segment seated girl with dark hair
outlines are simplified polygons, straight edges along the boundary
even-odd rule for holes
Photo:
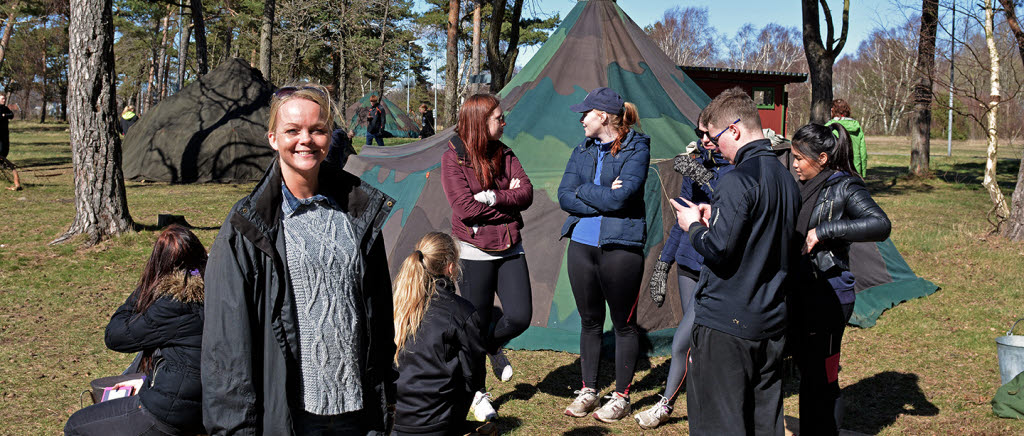
[[[105,341],[108,348],[121,352],[143,352],[141,371],[147,373],[147,379],[138,395],[105,401],[82,409],[72,415],[65,426],[65,435],[188,435],[203,433],[201,400],[200,355],[204,316],[204,273],[207,256],[204,246],[190,230],[178,225],[171,225],[159,235],[135,290],[114,314],[106,329]],[[160,350],[160,358],[152,359],[155,350]]]

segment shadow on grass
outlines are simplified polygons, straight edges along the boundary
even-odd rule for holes
[[[562,436],[581,436],[602,435],[611,434],[612,430],[608,428],[595,425],[591,425],[593,426],[580,427],[564,432]]]
[[[638,400],[632,402],[631,406],[636,411],[643,410],[657,403],[660,399],[660,394],[664,392],[665,386],[672,360],[671,358],[652,368],[644,377],[635,382],[630,391],[641,392],[651,389],[655,389],[659,395],[650,395],[643,398],[637,398],[633,394],[631,400]],[[638,371],[642,366],[650,367],[650,359],[642,359],[638,363]],[[675,403],[680,404],[679,397],[685,396],[685,388],[680,386]]]
[[[17,159],[16,164],[21,168],[26,168],[43,167],[63,165],[68,165],[72,164],[72,159],[70,155],[62,155],[58,156],[54,156],[42,158],[31,158]]]
[[[499,416],[492,421],[498,429],[498,434],[503,434],[511,432],[515,430],[522,425],[522,420],[518,418],[514,417],[504,416]]]
[[[518,383],[513,391],[508,392],[495,399],[492,404],[495,409],[499,409],[505,403],[512,400],[521,400],[526,401],[530,399],[538,392],[538,387],[524,383]]]
[[[925,416],[937,416],[940,410],[926,398],[919,385],[919,380],[917,374],[887,371],[862,380],[842,390],[845,407],[843,428],[870,434],[877,434],[883,429],[891,425],[902,415]]]
[[[951,170],[935,170],[934,172],[937,177],[948,182],[955,183],[976,185],[980,186],[984,178],[985,162],[964,162],[953,165]],[[1020,166],[1020,160],[997,159],[996,174],[1011,174],[1016,175]],[[998,182],[999,186],[1003,189],[1013,190],[1016,184],[1016,176],[1012,180],[1003,180]]]

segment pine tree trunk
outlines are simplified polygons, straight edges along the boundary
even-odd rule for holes
[[[14,0],[10,7],[11,11],[7,16],[3,31],[3,35],[0,39],[0,66],[2,66],[6,52],[14,27],[13,27],[16,20],[20,4],[20,0]]]
[[[168,31],[171,13],[171,7],[169,4],[168,12],[161,21],[162,32],[162,36],[157,58],[157,70],[155,86],[156,87],[155,98],[159,102],[165,94],[165,89],[163,89],[163,78],[166,73],[165,71],[167,66],[166,62],[166,58],[168,39]],[[150,103],[152,106],[154,98],[150,97]]]
[[[935,63],[935,50],[938,10],[938,0],[922,0],[922,11],[917,60],[919,79],[913,90],[914,106],[910,124],[911,142],[911,155],[910,170],[915,176],[924,177],[930,175],[930,130],[932,118],[931,113],[931,106],[933,98],[932,91]]]
[[[445,96],[443,116],[444,116],[444,124],[449,126],[454,124],[456,117],[456,111],[458,107],[457,95],[458,89],[458,48],[459,18],[460,0],[449,0],[449,11],[447,27],[447,49],[445,79]]]
[[[998,148],[997,121],[997,110],[1001,99],[1000,82],[1000,62],[999,53],[995,43],[994,28],[994,11],[992,5],[992,0],[984,0],[985,20],[984,27],[990,59],[990,100],[988,105],[987,122],[987,156],[984,177],[982,183],[989,193],[994,206],[994,223],[998,229],[1002,221],[1009,217],[1009,209],[996,180],[996,172]]]
[[[481,36],[481,2],[477,1],[473,13],[473,23],[472,46],[470,70],[470,77],[480,74],[480,69],[481,65],[480,58]],[[471,95],[477,93],[480,87],[480,83],[471,83],[469,86]]]
[[[175,92],[179,92],[184,85],[184,79],[187,61],[188,47],[190,36],[190,26],[184,11],[184,6],[179,6],[179,36],[177,66],[177,75],[175,85]]]
[[[275,0],[265,0],[260,37],[259,67],[264,79],[270,82],[272,81],[271,70],[272,45],[275,7]]]
[[[112,0],[71,0],[71,18],[69,28],[69,98],[70,132],[74,173],[76,214],[67,232],[51,243],[61,243],[78,234],[87,235],[86,245],[91,245],[110,237],[133,230],[134,224],[128,210],[121,161],[121,146],[115,125],[117,121],[113,41],[114,37],[112,10]]]
[[[384,95],[384,87],[385,69],[383,68],[384,56],[384,49],[386,41],[386,36],[389,26],[388,22],[390,10],[391,2],[390,0],[386,0],[383,20],[381,26],[381,38],[376,63],[378,71],[375,89],[382,98]]]
[[[194,26],[195,42],[196,54],[198,66],[198,76],[201,77],[207,74],[209,69],[208,64],[208,50],[204,20],[202,0],[190,0],[191,12],[192,19]]]

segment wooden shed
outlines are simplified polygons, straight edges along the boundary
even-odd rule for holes
[[[788,94],[786,90],[786,84],[803,82],[808,78],[806,73],[749,70],[709,67],[679,66],[708,96],[713,98],[723,91],[738,85],[751,95],[758,107],[763,128],[770,128],[781,134],[785,134],[787,122]]]

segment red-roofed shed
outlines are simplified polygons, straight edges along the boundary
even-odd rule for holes
[[[807,73],[801,73],[733,69],[714,67],[705,67],[679,66],[708,96],[713,98],[723,91],[738,85],[751,95],[758,107],[763,128],[771,128],[776,132],[784,135],[787,121],[788,95],[786,88],[786,84],[804,82],[807,78]]]

